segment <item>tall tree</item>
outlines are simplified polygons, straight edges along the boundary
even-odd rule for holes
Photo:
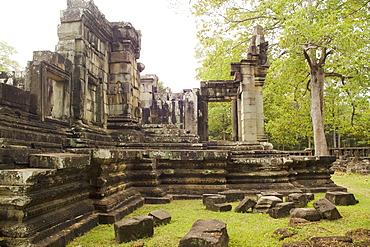
[[[242,0],[213,0],[209,1],[199,0],[194,6],[194,13],[198,18],[200,48],[203,61],[212,61],[222,48],[226,51],[236,47],[242,47],[246,42],[251,27],[257,23],[264,25],[270,40],[273,44],[271,50],[272,60],[279,61],[289,58],[299,59],[306,62],[301,69],[302,74],[306,73],[310,76],[306,79],[311,96],[311,115],[313,130],[315,150],[316,155],[328,155],[327,141],[325,136],[324,119],[324,98],[327,82],[337,80],[344,84],[356,85],[362,87],[368,87],[369,55],[369,30],[370,0],[364,0],[266,0],[262,1]],[[284,64],[289,68],[290,64]]]
[[[16,51],[13,47],[9,46],[6,42],[2,41],[0,41],[0,71],[7,71],[16,70],[20,67],[19,66],[18,62],[15,61],[10,58],[10,56],[16,53]]]

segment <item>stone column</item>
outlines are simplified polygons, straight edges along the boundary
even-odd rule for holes
[[[264,132],[264,115],[263,98],[262,89],[264,82],[265,78],[257,77],[259,78],[255,78],[255,88],[256,94],[255,93],[256,102],[256,115],[257,135],[257,141],[262,142],[268,141],[267,140],[267,138]]]
[[[255,62],[251,59],[246,60],[241,60],[241,69],[242,81],[240,85],[241,89],[241,95],[240,93],[241,101],[241,116],[240,114],[241,122],[241,141],[249,141],[253,142],[257,141],[257,122],[256,124],[257,119],[256,100],[255,83],[254,76]]]
[[[238,113],[238,104],[237,99],[233,99],[231,103],[232,104],[231,106],[232,124],[232,139],[233,141],[237,141],[239,140],[238,135],[238,124],[239,120]]]

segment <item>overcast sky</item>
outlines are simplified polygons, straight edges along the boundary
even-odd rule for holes
[[[175,7],[176,0],[94,0],[94,2],[109,21],[113,22],[120,21],[131,22],[136,29],[142,31],[142,45],[140,61],[145,64],[145,69],[141,74],[156,74],[165,85],[171,87],[175,93],[182,89],[195,88],[199,87],[199,81],[195,81],[195,68],[198,66],[194,57],[194,50],[196,43],[196,31],[194,21],[186,6]],[[28,61],[32,60],[32,51],[47,50],[55,51],[55,46],[58,42],[57,31],[57,26],[60,22],[60,11],[67,8],[67,0],[6,0],[1,3],[0,21],[1,25],[0,34],[0,40],[4,41],[15,48],[19,53],[12,58],[25,67]]]

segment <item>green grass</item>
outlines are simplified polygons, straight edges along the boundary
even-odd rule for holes
[[[361,228],[365,228],[370,229],[370,184],[369,180],[370,176],[364,176],[352,174],[337,173],[332,177],[336,184],[348,188],[349,192],[353,193],[360,203],[353,206],[336,206],[343,217],[344,218],[333,221],[322,220],[312,224],[295,228],[298,234],[279,242],[279,236],[272,233],[277,229],[287,227],[290,218],[274,219],[267,214],[243,214],[232,211],[228,212],[214,212],[206,210],[202,204],[201,200],[183,201],[174,201],[170,204],[158,205],[146,205],[125,218],[125,219],[140,215],[146,215],[151,211],[159,209],[163,209],[171,213],[172,219],[171,223],[164,226],[156,227],[154,233],[153,237],[122,244],[115,243],[114,229],[113,225],[100,225],[84,235],[76,239],[67,246],[72,247],[113,246],[131,246],[138,242],[144,242],[146,247],[167,246],[178,246],[179,241],[190,229],[193,223],[198,219],[216,219],[227,223],[227,228],[230,239],[229,247],[233,247],[240,246],[244,247],[253,246],[281,246],[283,242],[303,241],[310,237],[317,236],[344,235],[346,231]],[[324,197],[324,194],[315,194],[315,200]],[[239,202],[233,203],[233,209]],[[312,208],[312,202],[307,206]]]

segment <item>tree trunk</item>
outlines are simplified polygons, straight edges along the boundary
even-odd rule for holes
[[[327,143],[324,130],[324,98],[323,100],[324,80],[325,76],[324,69],[320,66],[312,66],[310,74],[311,84],[311,115],[313,127],[314,138],[315,156],[325,156],[329,154]]]

